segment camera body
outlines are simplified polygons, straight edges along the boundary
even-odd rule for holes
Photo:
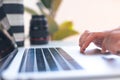
[[[47,44],[48,42],[48,38],[49,34],[48,30],[48,26],[46,17],[43,15],[32,15],[32,18],[30,22],[30,32],[29,30],[30,38],[30,43],[33,44],[37,45],[38,44]]]

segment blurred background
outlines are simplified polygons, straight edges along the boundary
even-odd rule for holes
[[[63,26],[70,26],[70,30],[67,30],[72,32],[68,34],[61,38],[58,38],[61,32],[62,33],[66,34],[68,32],[60,31],[51,33],[53,37],[53,40],[59,40],[74,41],[78,41],[80,35],[84,30],[97,31],[101,31],[110,30],[116,28],[120,26],[120,0],[52,0],[55,1],[60,1],[60,3],[58,7],[57,5],[57,10],[55,12],[54,21],[57,23],[58,27]],[[40,10],[40,5],[37,4],[41,2],[41,0],[24,0],[24,4],[26,8],[24,18],[25,16],[25,34],[28,35],[29,27],[29,21],[31,18],[31,14],[43,14]],[[50,15],[49,12],[52,11],[49,7],[48,5],[46,9],[45,6],[44,7],[44,10],[47,15]],[[43,2],[42,6],[44,4],[44,1],[48,1],[46,0],[42,0]],[[31,11],[33,10],[34,12]],[[49,3],[47,4],[49,5]]]

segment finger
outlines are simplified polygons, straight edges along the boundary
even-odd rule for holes
[[[120,50],[116,52],[116,55],[119,55],[120,57]]]
[[[103,47],[102,46],[103,39],[97,39],[93,41],[94,44],[99,47]]]
[[[102,48],[101,46],[102,50],[101,53],[105,53],[107,49],[106,47],[107,45],[107,39],[104,39],[102,43]]]
[[[120,53],[120,41],[119,40],[114,42],[112,42],[114,43],[110,45],[109,51],[113,53],[111,54],[114,54],[119,55]]]
[[[95,39],[96,35],[93,33],[89,34],[89,35],[86,39],[84,43],[81,47],[81,52],[84,52],[85,50],[91,42]]]
[[[106,48],[104,43],[102,46],[102,50],[101,53],[105,53],[106,52]]]
[[[103,40],[105,41],[103,41],[106,48],[106,50],[107,50],[113,54],[116,54],[120,47],[118,41],[118,39],[116,38],[120,37],[120,35],[119,37],[116,33],[112,33]]]
[[[81,36],[79,39],[79,46],[81,47],[84,43],[86,39],[86,38],[89,34],[89,31],[86,30]]]

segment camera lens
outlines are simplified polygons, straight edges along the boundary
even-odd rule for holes
[[[32,18],[30,22],[30,43],[33,44],[44,44],[48,43],[48,35],[49,35],[47,21],[46,17],[43,15],[32,15]]]

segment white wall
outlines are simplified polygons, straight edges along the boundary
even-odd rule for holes
[[[61,23],[65,20],[72,20],[74,23],[75,29],[80,31],[80,32],[85,30],[86,29],[93,31],[99,31],[111,29],[115,28],[119,26],[120,26],[120,0],[63,0],[63,3],[62,3],[60,8],[56,17],[56,20],[60,23]]]
[[[73,21],[75,29],[81,32],[87,29],[91,31],[99,31],[111,29],[115,28],[119,26],[120,26],[120,0],[63,0],[63,1],[59,9],[57,14],[56,19],[59,24],[65,21],[65,20],[69,20]],[[25,0],[25,5],[26,5],[37,10],[36,8],[37,8],[34,2],[38,1],[36,0]],[[28,21],[27,18],[31,16],[29,15],[30,16],[26,17],[26,22]]]

